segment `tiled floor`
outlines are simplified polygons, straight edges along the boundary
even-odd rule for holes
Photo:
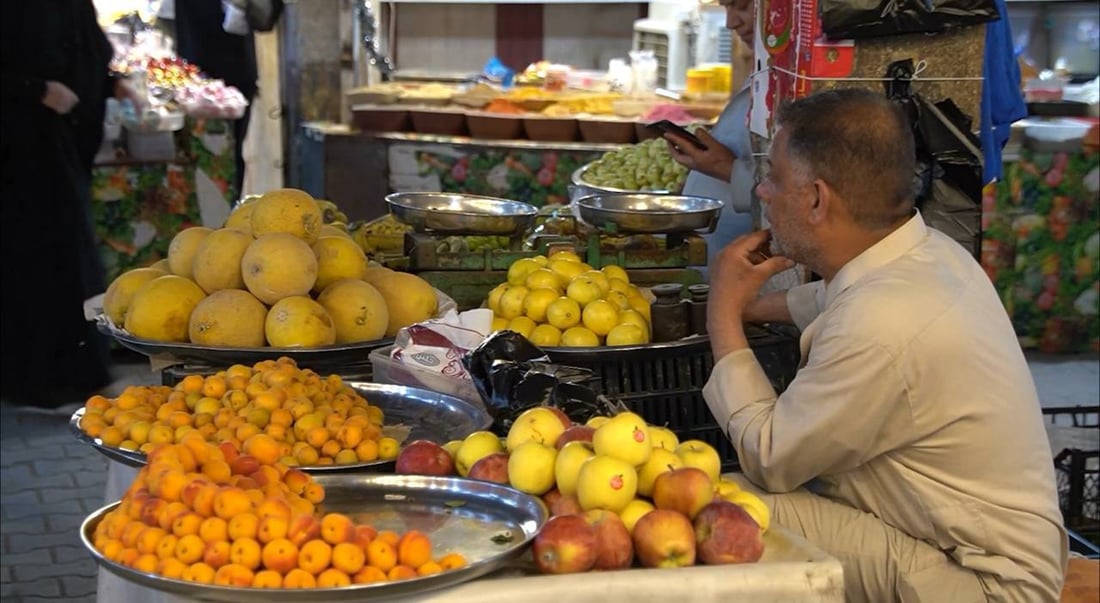
[[[95,601],[96,569],[93,561],[83,549],[78,537],[78,525],[88,513],[104,504],[106,460],[94,450],[74,441],[67,428],[68,417],[79,401],[52,413],[0,404],[0,541],[0,600],[33,602],[50,601]],[[1100,400],[1100,364],[1095,356],[1056,356],[1030,355],[1029,362],[1044,406],[1096,405]],[[159,383],[159,377],[139,358],[127,356],[115,368],[116,380],[109,393],[118,393],[125,385]],[[1092,435],[1100,439],[1100,433],[1093,431]]]

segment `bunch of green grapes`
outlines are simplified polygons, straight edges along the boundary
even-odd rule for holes
[[[688,170],[674,160],[669,152],[667,143],[661,138],[655,138],[608,152],[588,167],[583,176],[584,181],[597,186],[634,191],[680,191],[686,178]]]
[[[510,239],[506,236],[498,236],[487,235],[483,236],[469,236],[465,238],[468,245],[469,251],[477,252],[486,249],[496,250],[499,249],[508,249],[510,245]]]

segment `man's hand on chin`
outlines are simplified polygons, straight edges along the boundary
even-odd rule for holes
[[[711,278],[707,322],[715,362],[731,352],[749,347],[743,328],[743,315],[746,307],[756,298],[761,287],[774,275],[793,266],[794,262],[782,256],[771,256],[769,251],[770,231],[762,230],[741,236],[722,250],[710,270]]]

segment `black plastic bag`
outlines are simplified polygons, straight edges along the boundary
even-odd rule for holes
[[[463,363],[494,421],[492,430],[504,436],[518,415],[528,408],[535,406],[553,406],[559,408],[573,421],[583,423],[593,416],[614,414],[622,408],[596,392],[587,385],[593,381],[592,372],[586,369],[553,364],[542,350],[532,344],[524,336],[512,331],[498,331],[486,338],[480,345],[463,356]]]
[[[946,234],[962,245],[977,258],[980,254],[981,231],[982,159],[980,142],[972,133],[971,120],[948,98],[933,104],[911,90],[910,83],[914,69],[911,59],[893,62],[887,69],[886,95],[900,105],[909,117],[915,138],[919,181],[916,204],[927,224]]]
[[[995,21],[1000,17],[994,0],[820,0],[819,7],[823,34],[832,39],[854,39],[896,35],[910,33],[939,33],[957,27]]]

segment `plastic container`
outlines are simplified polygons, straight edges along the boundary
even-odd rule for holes
[[[583,118],[577,120],[582,139],[586,142],[601,143],[612,143],[629,144],[635,142],[636,137],[634,120],[616,119],[597,119]]]
[[[484,404],[474,384],[470,381],[449,377],[430,371],[418,368],[414,365],[396,361],[389,356],[394,346],[387,346],[372,351],[370,355],[374,382],[378,383],[411,386],[451,395],[481,406]]]
[[[1100,450],[1096,438],[1096,431],[1100,421],[1100,405],[1087,406],[1042,408],[1042,412],[1049,422],[1048,433],[1054,456],[1059,502],[1066,526],[1095,544],[1100,544]]]
[[[415,131],[419,133],[453,136],[461,136],[467,134],[466,116],[464,112],[420,110],[410,110],[409,114]]]
[[[524,133],[523,120],[519,116],[484,113],[472,113],[467,114],[467,123],[471,137],[486,139],[517,139],[522,138]]]
[[[528,139],[539,141],[560,142],[572,142],[578,140],[579,130],[578,120],[572,118],[524,117],[523,122],[524,131]]]
[[[407,110],[399,108],[357,107],[352,110],[352,122],[354,126],[364,131],[383,132],[400,132],[407,131],[410,126],[409,114]]]

